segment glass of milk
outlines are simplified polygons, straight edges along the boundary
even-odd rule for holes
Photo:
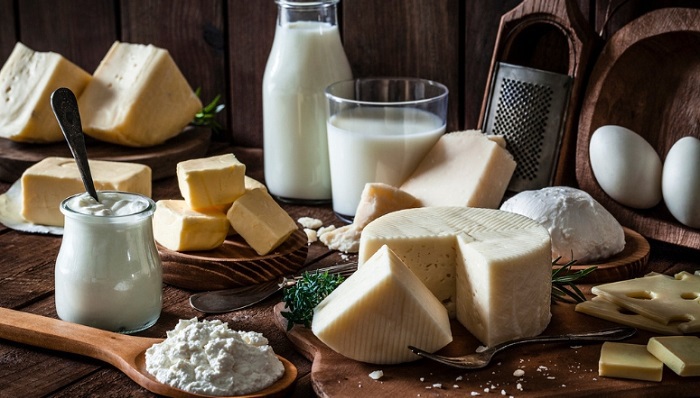
[[[445,131],[448,99],[448,89],[440,83],[416,78],[365,78],[336,82],[325,89],[328,107],[327,129],[332,191],[333,209],[337,216],[346,221],[352,221],[364,186],[370,182],[381,182],[397,187],[411,174],[425,155]]]
[[[162,306],[162,264],[153,238],[152,217],[156,207],[153,200],[142,195],[115,191],[99,191],[99,203],[86,193],[71,196],[62,202],[60,208],[65,218],[64,234],[55,266],[55,300],[58,317],[66,321],[121,333],[134,333],[152,326],[159,318]]]

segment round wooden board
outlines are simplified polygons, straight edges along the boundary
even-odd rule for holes
[[[257,284],[295,273],[301,269],[305,263],[308,251],[308,240],[304,232],[298,229],[284,242],[272,252],[263,256],[258,255],[239,235],[229,236],[221,247],[213,250],[192,252],[179,252],[170,250],[158,245],[159,251],[163,265],[163,281],[171,285],[192,290],[217,290]]]
[[[578,271],[593,266],[598,267],[595,271],[589,274],[582,281],[586,283],[604,283],[617,281],[642,276],[645,272],[650,253],[650,246],[647,240],[640,234],[626,227],[623,227],[625,238],[625,247],[622,252],[600,262],[594,262],[587,264],[575,264],[570,267],[571,271]]]
[[[182,133],[159,145],[146,148],[134,148],[112,144],[96,140],[86,136],[86,143],[89,159],[129,162],[147,165],[152,169],[152,179],[154,180],[175,175],[177,163],[184,160],[205,156],[211,137],[211,129],[188,127]],[[29,167],[47,157],[73,157],[66,143],[62,141],[50,144],[36,144],[18,143],[5,139],[0,139],[0,180],[6,182],[13,182],[19,179],[24,171]]]

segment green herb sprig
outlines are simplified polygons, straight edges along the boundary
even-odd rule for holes
[[[295,324],[299,324],[309,328],[313,317],[314,309],[318,304],[342,283],[345,279],[342,275],[316,272],[304,272],[295,285],[285,289],[283,293],[283,300],[289,310],[281,312],[281,315],[288,320],[287,330],[290,330]]]
[[[583,278],[595,270],[597,266],[592,266],[575,272],[571,272],[571,266],[575,264],[576,260],[572,260],[565,264],[559,264],[560,256],[552,262],[552,266],[561,266],[552,270],[552,291],[551,293],[552,301],[557,301],[569,303],[577,303],[586,301],[586,297],[576,285],[576,282]]]
[[[207,127],[212,129],[213,134],[217,135],[221,132],[223,128],[219,122],[215,118],[217,113],[221,112],[225,108],[225,104],[220,104],[221,95],[217,95],[212,101],[201,109],[195,116],[191,124],[195,126],[203,127]],[[194,92],[200,98],[201,87]]]

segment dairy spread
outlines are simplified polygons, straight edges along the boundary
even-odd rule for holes
[[[249,394],[266,388],[282,377],[284,373],[284,366],[268,344],[268,340],[261,333],[230,330],[227,324],[219,320],[206,320],[199,322],[194,318],[189,320],[180,320],[173,330],[167,332],[167,338],[161,343],[155,344],[146,351],[146,368],[158,381],[192,393],[220,396],[225,395],[231,396]]]
[[[505,201],[501,206],[501,210],[521,214],[534,220],[543,225],[549,231],[552,241],[552,258],[574,259],[581,264],[607,258],[622,251],[625,246],[624,230],[617,220],[601,205],[587,193],[579,189],[562,186],[544,188],[539,190],[524,191]]]

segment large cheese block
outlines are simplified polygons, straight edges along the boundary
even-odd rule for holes
[[[601,348],[599,364],[599,376],[641,380],[652,381],[661,381],[663,374],[663,363],[648,352],[646,346],[642,345],[625,343],[611,342],[604,342]]]
[[[362,232],[358,260],[360,269],[384,245],[389,246],[434,295],[445,305],[449,312],[485,345],[491,346],[511,339],[539,335],[550,321],[551,267],[551,241],[546,229],[536,222],[524,216],[498,210],[461,207],[429,207],[403,210],[387,214],[368,224]]]
[[[189,206],[194,209],[205,209],[214,207],[227,208],[239,197],[245,193],[246,189],[245,176],[246,166],[242,163],[231,153],[217,156],[187,160],[178,163],[176,169],[180,192]]]
[[[312,324],[312,331],[324,343],[337,352],[351,359],[376,364],[394,364],[420,359],[406,347],[412,345],[433,353],[452,341],[449,318],[445,309],[437,299],[390,249],[384,245],[366,263],[322,301],[315,309]]]
[[[218,247],[225,241],[230,225],[225,213],[215,209],[198,211],[190,208],[184,200],[161,200],[156,203],[156,208],[153,219],[154,236],[156,241],[168,249],[178,251],[189,251],[210,250]]]
[[[196,114],[202,107],[201,101],[193,91],[167,50],[148,45],[115,42],[93,74],[93,78],[78,99],[83,127],[86,134],[104,141],[134,147],[144,147],[157,145],[178,134],[191,122]]]
[[[295,222],[284,209],[279,206],[265,189],[251,189],[235,201],[227,212],[227,217],[234,230],[260,255],[266,255],[280,245],[298,228]]]
[[[498,208],[517,164],[511,154],[501,145],[502,141],[489,139],[489,137],[476,130],[444,134],[432,148],[413,173],[399,188],[420,200],[423,206],[463,206],[489,208]]]
[[[90,74],[69,61],[59,54],[51,52],[35,52],[18,41],[0,72],[0,136],[14,141],[44,143],[62,141],[63,136],[50,105],[51,93],[61,87],[67,87],[79,96],[91,78]]]
[[[21,215],[27,221],[37,224],[56,226],[63,226],[64,220],[63,216],[59,209],[61,202],[69,196],[85,191],[75,160],[71,158],[55,157],[48,157],[28,168],[21,177],[22,193]],[[108,161],[90,160],[89,163],[96,190],[113,190],[137,193],[150,197],[152,184],[151,178],[152,172],[148,166],[133,163]]]

